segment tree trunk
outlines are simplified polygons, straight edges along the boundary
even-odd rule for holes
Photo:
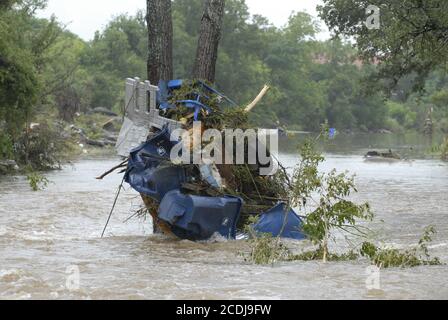
[[[193,77],[196,79],[206,80],[213,84],[215,80],[215,72],[218,55],[218,48],[221,37],[222,22],[224,13],[225,0],[205,0],[205,5],[202,19],[195,63],[193,73]]]
[[[147,14],[148,36],[148,52],[149,50],[147,69],[148,67],[148,79],[152,84],[157,85],[160,80],[169,80],[173,78],[173,32],[172,17],[171,0],[147,0]]]
[[[154,85],[158,85],[160,80],[169,80],[173,79],[173,32],[172,17],[171,0],[147,0],[147,17],[146,15],[148,30],[148,57],[147,66],[148,80]],[[156,211],[152,210],[157,205],[155,201],[142,195],[144,202],[153,217],[154,234],[159,232],[168,230],[163,223],[158,221]]]

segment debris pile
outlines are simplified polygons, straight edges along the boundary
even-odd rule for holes
[[[240,107],[230,99],[209,85],[201,81],[184,81],[180,80],[160,81],[158,88],[138,79],[128,79],[126,91],[126,113],[124,123],[117,144],[118,153],[129,159],[115,169],[126,167],[124,180],[140,193],[145,204],[154,221],[155,229],[182,239],[197,240],[205,240],[217,234],[230,239],[234,239],[238,231],[243,229],[250,217],[257,216],[261,217],[256,225],[257,231],[269,233],[302,240],[303,236],[298,230],[302,220],[287,206],[288,175],[283,167],[272,175],[261,175],[260,170],[264,165],[258,159],[255,163],[247,161],[251,146],[249,141],[244,141],[244,164],[224,164],[224,152],[217,157],[223,157],[223,161],[209,162],[195,162],[194,134],[203,134],[207,129],[213,129],[220,134],[224,142],[226,129],[253,129],[250,123],[248,114],[270,89],[266,86],[252,103],[244,108]],[[200,140],[200,150],[204,150],[213,140],[208,141]],[[184,134],[173,140],[173,133],[177,129],[182,129]],[[270,159],[270,165],[278,160],[268,150],[267,155]],[[173,152],[184,160],[173,159]],[[231,150],[235,153],[242,150]]]

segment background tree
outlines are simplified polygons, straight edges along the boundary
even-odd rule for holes
[[[0,134],[4,150],[11,149],[14,141],[18,134],[25,129],[24,124],[31,119],[32,106],[37,102],[41,83],[39,77],[39,58],[38,54],[42,53],[43,45],[48,39],[42,29],[36,28],[30,23],[32,16],[29,12],[33,12],[38,8],[43,8],[44,4],[40,1],[29,1],[25,3],[21,1],[10,1],[0,6],[0,128],[4,127]],[[12,4],[17,5],[12,10]],[[34,29],[34,33],[29,32]]]
[[[2,10],[9,9],[12,5],[13,4],[17,2],[17,0],[2,0],[4,1],[0,2],[0,10]]]
[[[221,37],[223,16],[224,14],[225,0],[205,0],[204,9],[201,21],[201,25],[195,62],[193,72],[193,78],[205,80],[211,83],[215,82],[216,65],[218,57],[218,48]]]
[[[411,0],[405,1],[391,0],[324,0],[324,5],[318,8],[321,16],[331,30],[338,34],[354,38],[360,54],[369,61],[375,59],[381,62],[376,78],[388,80],[384,83],[388,89],[394,88],[405,75],[412,75],[415,89],[423,88],[427,75],[439,67],[446,68],[448,52],[448,2],[444,0]],[[380,10],[380,29],[368,29],[363,22],[367,19],[366,9],[371,5],[376,5]]]
[[[318,8],[320,15],[331,29],[338,35],[342,35],[354,38],[360,55],[367,61],[378,61],[379,65],[370,77],[370,92],[375,92],[378,83],[388,93],[392,93],[392,99],[409,95],[401,89],[409,87],[408,92],[419,91],[420,95],[407,102],[405,107],[392,101],[389,103],[390,113],[394,121],[408,127],[412,122],[414,127],[432,134],[433,126],[431,119],[431,130],[425,128],[428,117],[434,109],[441,117],[437,119],[437,127],[443,131],[448,131],[448,122],[445,116],[448,108],[446,104],[440,105],[440,98],[448,86],[439,82],[437,90],[443,90],[438,94],[434,92],[429,100],[430,104],[421,102],[428,99],[425,89],[434,90],[434,82],[428,81],[435,73],[442,72],[446,75],[448,56],[448,2],[444,0],[409,0],[405,1],[393,0],[324,0],[324,5]],[[367,19],[366,10],[371,4],[379,8],[380,24],[378,29],[371,29],[361,22]],[[448,139],[445,139],[441,147],[443,159],[448,149]]]
[[[258,88],[268,82],[272,90],[250,115],[252,123],[261,127],[285,127],[292,130],[316,131],[325,120],[340,131],[347,130],[376,131],[380,129],[388,129],[395,132],[422,131],[429,110],[433,110],[434,130],[448,132],[448,80],[445,64],[436,62],[443,59],[444,42],[438,36],[443,28],[444,2],[389,1],[390,9],[377,0],[381,10],[381,30],[371,30],[353,23],[353,26],[363,34],[347,33],[340,34],[352,35],[361,49],[353,48],[352,41],[337,40],[317,41],[314,36],[320,29],[314,18],[303,12],[293,13],[284,27],[277,27],[260,15],[251,15],[244,0],[226,0],[222,21],[221,36],[214,78],[216,87],[242,105],[250,101]],[[56,19],[37,19],[36,12],[46,4],[44,0],[12,1],[1,1],[0,12],[0,158],[13,158],[14,144],[24,131],[26,122],[57,122],[61,119],[73,123],[77,112],[83,113],[97,107],[104,107],[120,113],[124,106],[123,80],[128,77],[147,78],[148,46],[147,11],[139,11],[133,15],[120,15],[114,18],[88,42],[66,30]],[[166,78],[190,79],[194,68],[201,26],[204,13],[204,0],[178,0],[161,2],[171,7],[172,20],[173,36],[173,71],[164,71]],[[371,74],[380,75],[383,70],[393,76],[394,70],[424,62],[432,61],[432,70],[424,79],[422,92],[413,92],[417,73],[412,71],[402,76],[389,96],[384,96],[376,89],[370,97],[364,96],[362,80]],[[355,16],[338,21],[348,30],[352,21],[366,21],[365,1],[349,0],[346,8],[341,1],[325,1],[324,5]],[[394,19],[405,19],[398,9],[407,7],[416,25],[426,23],[424,37],[406,25],[402,31]],[[417,58],[406,63],[400,63],[400,58],[411,45]],[[169,43],[157,48],[170,61]],[[394,46],[394,36],[409,40],[403,47]],[[389,82],[367,82],[369,88],[375,89],[374,84],[394,84],[389,78]],[[365,53],[376,53],[363,62],[358,58]],[[381,63],[380,67],[369,62],[374,55]],[[328,13],[328,19],[335,19],[336,11],[321,11]],[[397,62],[395,67],[387,68],[388,58]],[[440,9],[437,14],[429,10],[430,3]],[[390,48],[388,55],[382,55],[383,48]],[[165,14],[170,16],[169,7],[164,7]],[[157,82],[161,76],[154,76],[151,82]],[[388,17],[397,10],[397,18]],[[159,19],[162,15],[156,14],[151,19]],[[399,57],[395,61],[392,53]]]
[[[147,14],[148,36],[148,79],[153,84],[158,84],[159,80],[169,80],[173,78],[173,57],[172,53],[173,47],[173,34],[171,0],[147,0]]]

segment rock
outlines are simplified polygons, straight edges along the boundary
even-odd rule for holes
[[[14,160],[2,160],[1,162],[0,160],[0,165],[7,166],[14,166],[16,165],[16,161]]]
[[[91,146],[98,147],[102,148],[108,146],[115,146],[116,142],[116,139],[115,141],[106,139],[102,140],[93,140],[88,138],[84,139],[84,140],[86,144]]]
[[[64,140],[66,140],[71,138],[71,133],[66,131],[62,131],[61,136]]]
[[[108,145],[115,146],[117,142],[117,140],[115,139],[108,139],[104,140],[104,143]]]
[[[115,146],[117,141],[118,136],[115,134],[106,130],[103,130],[103,134],[102,139],[96,140],[90,139],[84,131],[83,129],[79,128],[72,124],[69,128],[71,131],[79,135],[80,139],[79,145],[82,149],[83,148],[87,145],[98,147],[102,148],[106,146]]]
[[[19,166],[17,164],[15,160],[3,160],[1,161],[0,162],[0,168],[1,166],[4,171],[9,171],[13,170],[15,171],[19,170]]]
[[[86,138],[85,141],[85,143],[92,146],[101,147],[105,147],[106,145],[107,144],[103,141],[99,140],[94,140]]]
[[[103,141],[105,145],[110,146],[114,146],[116,145],[116,141],[115,141],[105,140],[107,141]]]
[[[110,132],[119,132],[122,124],[123,123],[123,119],[120,117],[115,117],[108,120],[108,121],[101,125],[102,129],[106,130]]]
[[[107,141],[111,142],[116,143],[118,138],[118,135],[112,133],[106,130],[103,130],[103,138],[106,142]]]
[[[85,133],[83,129],[79,128],[74,125],[70,125],[69,129],[76,133],[82,135],[80,136],[85,136]]]
[[[102,107],[98,107],[96,108],[95,108],[88,113],[93,114],[102,114],[108,116],[115,117],[119,116],[117,114],[106,108]]]
[[[364,125],[360,125],[360,126],[359,128],[362,133],[369,133],[369,129]]]

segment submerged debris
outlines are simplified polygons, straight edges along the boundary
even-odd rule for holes
[[[389,149],[387,152],[370,151],[364,156],[365,160],[371,161],[382,160],[391,160],[389,161],[397,160],[401,160],[401,156],[398,154]]]

